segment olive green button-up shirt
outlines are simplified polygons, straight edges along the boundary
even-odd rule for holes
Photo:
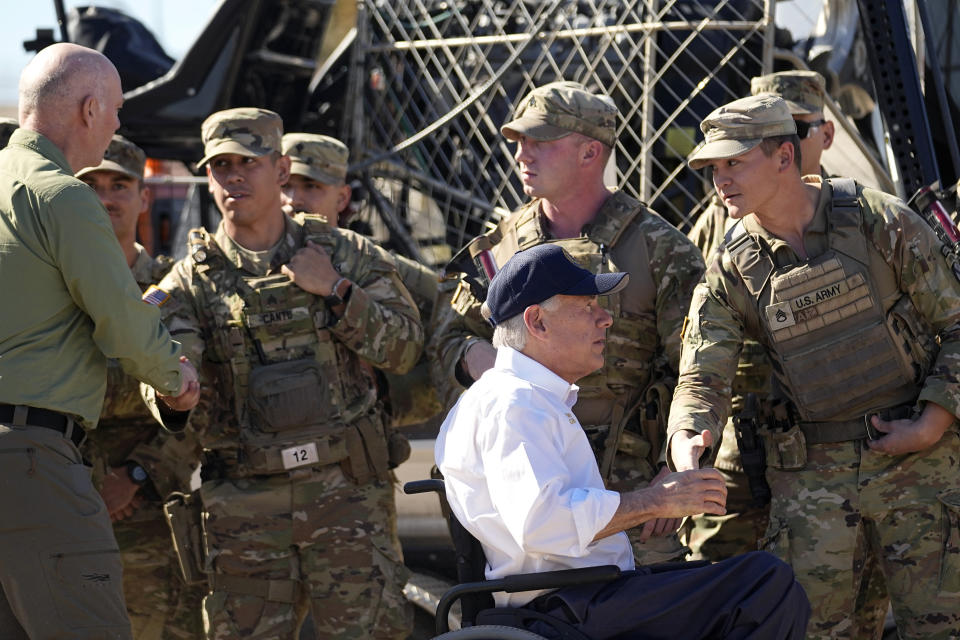
[[[130,272],[103,206],[90,188],[77,179],[62,152],[43,135],[21,128],[14,133],[7,148],[0,152],[0,403],[29,405],[73,415],[87,428],[95,428],[105,393],[107,358],[116,358],[128,373],[167,394],[176,393],[180,388],[179,347],[161,323],[158,309],[140,301],[140,290]]]

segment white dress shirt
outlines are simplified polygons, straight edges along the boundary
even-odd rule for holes
[[[460,398],[443,423],[435,444],[435,458],[445,480],[446,497],[455,516],[482,544],[487,560],[486,577],[492,579],[514,574],[613,564],[626,571],[634,568],[633,553],[625,533],[621,532],[591,543],[596,534],[608,524],[620,504],[619,493],[605,490],[593,453],[582,428],[571,409],[576,401],[578,386],[571,385],[538,362],[511,348],[498,348],[495,366],[483,374]],[[521,606],[543,592],[495,593],[496,606]]]

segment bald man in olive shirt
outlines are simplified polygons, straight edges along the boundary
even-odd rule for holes
[[[20,78],[19,127],[0,156],[0,300],[4,300],[0,320],[0,601],[0,638],[131,638],[122,592],[120,558],[107,512],[77,448],[86,430],[95,428],[104,397],[107,358],[116,358],[128,373],[155,387],[169,409],[188,410],[195,405],[200,392],[194,368],[179,358],[180,346],[170,338],[154,307],[143,303],[104,209],[93,191],[73,176],[73,169],[98,164],[119,123],[118,113],[123,97],[116,68],[99,52],[63,42],[44,49],[24,69]]]

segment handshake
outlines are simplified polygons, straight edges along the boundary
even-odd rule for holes
[[[197,405],[200,394],[200,386],[196,369],[186,356],[180,356],[181,385],[178,394],[174,396],[167,396],[157,392],[157,398],[168,408],[174,411],[189,411]]]

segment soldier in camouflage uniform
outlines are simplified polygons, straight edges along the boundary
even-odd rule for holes
[[[727,514],[723,516],[703,514],[688,519],[685,532],[686,540],[694,559],[705,558],[714,561],[755,549],[766,528],[768,508],[754,506],[740,457],[732,417],[743,409],[745,394],[754,392],[762,401],[770,392],[771,369],[761,346],[753,340],[745,340],[733,385],[732,408],[714,466],[726,477],[728,489]],[[819,73],[810,71],[788,71],[752,78],[750,94],[770,93],[781,96],[785,100],[795,121],[806,128],[800,142],[803,175],[818,173],[827,178],[820,165],[821,154],[832,145],[834,134],[834,123],[824,119],[825,81]],[[709,206],[701,213],[688,236],[700,249],[707,263],[723,241],[724,236],[736,221],[727,216],[726,208],[714,192]]]
[[[82,450],[86,458],[93,463],[93,481],[103,495],[112,519],[124,567],[123,579],[126,604],[135,639],[187,639],[199,637],[202,630],[199,602],[204,592],[188,588],[182,583],[160,499],[173,491],[188,489],[193,466],[183,460],[168,456],[162,450],[169,440],[182,441],[188,438],[188,433],[172,435],[162,432],[145,407],[139,393],[139,382],[125,374],[116,360],[109,360],[107,371],[107,390],[97,430],[90,432]],[[172,267],[173,261],[164,255],[153,259],[136,240],[136,225],[141,212],[149,210],[150,194],[143,182],[145,155],[139,147],[119,136],[114,136],[100,165],[81,169],[76,176],[95,190],[107,212],[129,267],[142,290],[159,281]]]
[[[732,407],[714,465],[728,480],[727,514],[723,516],[704,514],[690,518],[687,522],[686,541],[692,551],[692,558],[706,558],[714,561],[755,549],[767,526],[769,506],[758,507],[754,505],[743,469],[731,416],[742,412],[745,394],[754,392],[762,401],[769,396],[772,372],[763,347],[756,341],[745,338],[733,385]],[[786,71],[753,78],[751,82],[751,95],[774,94],[784,99],[798,128],[802,176],[818,174],[825,180],[828,176],[820,163],[823,152],[831,147],[835,133],[834,122],[825,119],[824,108],[826,89],[825,79],[818,73],[811,71]],[[879,638],[882,634],[889,603],[881,572],[865,549],[859,549],[858,556],[865,565],[855,618],[858,638]],[[724,236],[735,223],[715,193],[709,208],[703,212],[688,236],[702,251],[707,262],[723,241]]]
[[[333,227],[320,217],[301,214],[289,218],[281,208],[280,189],[288,178],[290,159],[280,154],[282,125],[278,114],[261,109],[241,108],[214,113],[201,126],[210,189],[224,218],[214,236],[199,228],[190,232],[189,252],[145,299],[161,306],[167,326],[176,334],[214,395],[187,419],[203,446],[201,497],[206,558],[212,592],[204,599],[204,621],[208,639],[295,639],[308,609],[320,636],[334,638],[405,638],[412,624],[412,611],[401,593],[406,577],[399,546],[384,421],[367,364],[403,373],[416,362],[424,337],[416,308],[398,277],[391,257],[363,237]],[[185,416],[156,412],[163,422],[183,423]]]
[[[790,406],[787,419],[764,432],[768,480],[773,497],[764,547],[791,563],[813,606],[809,638],[854,638],[853,614],[863,571],[857,550],[867,548],[883,571],[901,638],[949,638],[960,632],[960,436],[955,418],[960,410],[957,378],[960,367],[960,284],[947,267],[935,232],[900,200],[846,180],[799,175],[797,128],[786,103],[780,97],[765,95],[737,100],[714,111],[701,125],[707,141],[690,156],[691,168],[712,167],[715,187],[737,224],[731,231],[694,294],[685,331],[680,371],[669,423],[669,454],[676,469],[695,468],[719,439],[730,408],[731,383],[745,336],[759,341],[772,361],[777,391]]]
[[[481,258],[488,249],[497,265],[503,265],[516,251],[547,242],[559,243],[583,266],[593,272],[626,271],[632,276],[626,289],[601,300],[612,316],[603,369],[579,381],[579,399],[574,409],[592,444],[603,476],[612,490],[624,491],[647,485],[658,473],[664,436],[666,410],[680,353],[680,331],[689,297],[704,268],[699,252],[683,235],[665,220],[622,191],[612,191],[603,184],[603,171],[615,143],[617,110],[609,98],[592,94],[575,82],[555,82],[533,90],[520,104],[514,119],[500,129],[507,138],[517,142],[516,158],[529,202],[500,223],[495,231],[473,240],[464,251]],[[479,314],[485,291],[463,276],[449,306],[440,310],[428,352],[448,380],[455,379],[467,387],[492,365],[491,328]],[[682,559],[686,553],[675,532],[680,522],[655,520],[629,532],[639,564]]]
[[[342,227],[344,222],[340,214],[349,206],[352,190],[346,180],[350,150],[341,141],[328,136],[305,133],[285,133],[282,139],[282,152],[291,158],[291,176],[283,188],[285,210],[289,212],[304,212],[322,216]],[[441,409],[437,394],[429,379],[426,357],[421,357],[414,369],[402,376],[379,370],[377,374],[386,392],[384,396],[393,426],[398,427],[422,422],[437,415]],[[391,253],[402,281],[416,303],[424,324],[431,318],[437,297],[437,275],[433,270],[403,255]],[[402,449],[404,442],[398,433],[392,439]]]

